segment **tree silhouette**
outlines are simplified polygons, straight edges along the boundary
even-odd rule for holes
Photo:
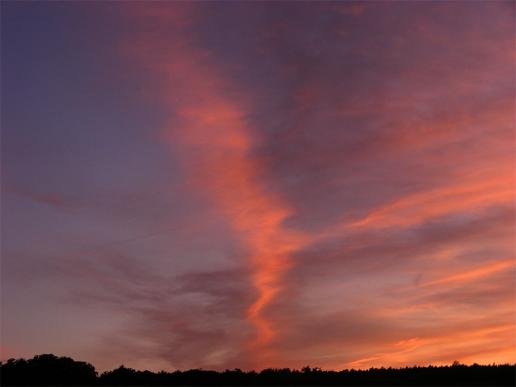
[[[17,359],[9,359],[6,363],[1,365],[1,379],[2,385],[82,385],[95,384],[97,381],[97,373],[92,365],[85,362],[75,361],[68,357],[60,357],[50,354],[35,355],[31,360]]]
[[[61,386],[78,386],[82,385],[97,386],[262,386],[270,385],[275,386],[516,386],[516,366],[507,364],[501,365],[480,365],[476,364],[469,366],[455,362],[450,366],[407,367],[398,369],[390,368],[373,368],[366,370],[355,370],[329,371],[307,366],[299,370],[284,368],[268,368],[259,372],[236,369],[219,372],[195,369],[186,371],[162,372],[139,371],[122,366],[116,369],[102,373],[99,377],[91,364],[49,354],[35,356],[31,359],[10,359],[4,364],[0,363],[0,381],[2,386],[46,386],[50,385]]]

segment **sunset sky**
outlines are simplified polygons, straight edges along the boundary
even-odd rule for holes
[[[318,366],[331,369],[438,364],[516,362],[516,260],[515,47],[515,2],[5,2],[1,2],[1,160],[2,164],[1,229],[1,359],[52,353],[90,362],[101,371],[123,365],[140,369],[208,369]]]

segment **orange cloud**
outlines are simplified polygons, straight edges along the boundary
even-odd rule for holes
[[[473,281],[493,274],[510,268],[514,269],[515,267],[516,261],[512,259],[508,260],[504,260],[495,262],[476,269],[457,274],[456,274],[439,279],[424,283],[418,286],[424,287],[439,285],[451,285],[460,283]]]
[[[280,288],[280,280],[283,273],[290,265],[288,255],[297,245],[296,239],[282,228],[281,224],[289,213],[288,209],[276,199],[263,190],[256,178],[257,165],[249,156],[249,151],[254,141],[251,130],[245,120],[245,112],[223,92],[230,86],[217,78],[214,72],[199,67],[197,54],[183,51],[184,56],[190,55],[185,87],[198,94],[200,103],[174,106],[182,121],[182,128],[173,135],[174,139],[178,138],[183,141],[183,146],[193,148],[202,155],[202,161],[193,166],[193,173],[196,174],[195,185],[210,195],[218,206],[224,211],[234,229],[248,248],[253,274],[253,282],[258,294],[257,300],[248,308],[247,317],[257,330],[257,336],[252,345],[265,346],[271,341],[274,335],[273,325],[262,315],[262,311],[273,299]],[[193,72],[192,80],[188,79]]]
[[[256,143],[257,139],[246,118],[247,112],[243,102],[247,97],[210,62],[210,54],[178,38],[179,33],[166,43],[176,54],[164,57],[159,63],[149,63],[155,68],[165,72],[169,91],[165,96],[178,122],[171,123],[165,134],[172,147],[178,147],[189,156],[183,160],[192,186],[222,210],[239,239],[247,249],[252,275],[251,279],[257,293],[256,300],[248,307],[246,318],[256,329],[256,336],[249,341],[249,346],[257,352],[265,351],[275,336],[274,324],[265,316],[264,311],[281,290],[281,277],[291,265],[289,255],[302,244],[303,236],[286,230],[281,224],[290,214],[289,208],[277,198],[265,190],[258,178],[259,163],[250,156],[250,151]],[[149,42],[147,49],[154,44]]]
[[[450,364],[455,360],[466,363],[478,362],[482,363],[486,352],[495,355],[494,358],[500,363],[511,363],[515,361],[514,353],[515,343],[513,333],[514,325],[498,325],[482,328],[475,328],[461,331],[457,330],[440,335],[423,338],[415,337],[397,342],[390,345],[394,350],[379,353],[349,362],[345,366],[351,368],[361,368],[378,367],[385,364],[404,365],[408,364],[419,365],[441,365]],[[479,355],[470,355],[475,352]]]
[[[404,227],[421,223],[426,220],[444,215],[478,209],[487,206],[510,203],[516,195],[516,190],[511,177],[501,177],[491,181],[473,182],[464,182],[459,185],[416,194],[402,198],[392,203],[374,211],[364,218],[350,224],[350,228],[393,227]]]

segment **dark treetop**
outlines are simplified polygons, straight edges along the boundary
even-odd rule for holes
[[[516,386],[516,365],[462,365],[456,362],[450,366],[409,367],[396,369],[390,368],[374,368],[367,370],[326,371],[319,368],[305,367],[301,370],[281,369],[265,369],[259,372],[236,369],[221,372],[197,369],[185,371],[162,372],[139,371],[122,366],[111,371],[104,372],[99,376],[93,365],[66,357],[59,357],[49,354],[43,354],[28,360],[22,359],[10,359],[5,363],[0,363],[1,385],[36,386],[40,385],[131,386],[264,386],[270,385],[287,386],[293,385],[342,386],[479,386]]]

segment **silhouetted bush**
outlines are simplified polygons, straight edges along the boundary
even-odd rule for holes
[[[30,360],[18,359],[10,359],[4,364],[0,364],[1,385],[25,386],[58,385],[123,386],[295,386],[451,386],[516,386],[516,365],[475,365],[468,366],[455,363],[451,366],[408,367],[399,369],[389,368],[372,368],[368,370],[356,370],[328,371],[317,368],[304,367],[300,370],[283,369],[265,369],[260,372],[250,371],[245,372],[239,369],[227,370],[220,372],[196,369],[186,371],[162,372],[139,371],[122,366],[98,376],[93,366],[84,362],[78,362],[66,357],[57,357],[53,355],[39,355]]]
[[[60,357],[50,354],[38,355],[29,360],[19,359],[9,359],[5,364],[1,364],[1,371],[0,378],[2,385],[91,385],[97,383],[97,373],[91,364],[84,362],[79,362],[67,357]]]

